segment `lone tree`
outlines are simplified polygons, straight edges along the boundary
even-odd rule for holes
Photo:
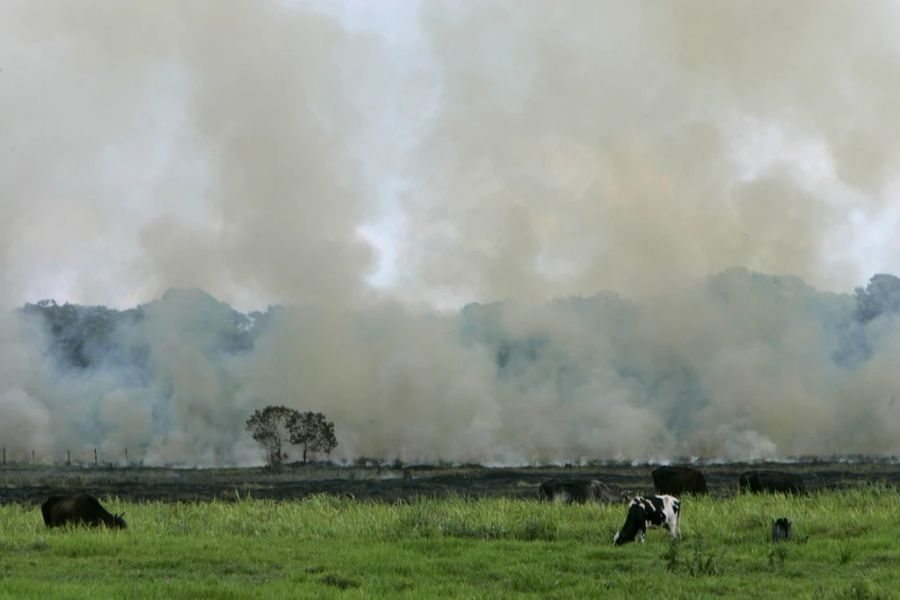
[[[290,432],[290,442],[297,445],[301,445],[303,449],[302,459],[304,463],[308,462],[308,452],[322,452],[329,454],[337,445],[334,430],[334,424],[327,421],[324,414],[309,412],[295,412],[288,424],[288,428]]]
[[[284,447],[292,438],[290,422],[299,414],[296,410],[281,406],[268,406],[261,410],[257,409],[245,424],[252,437],[266,450],[268,464],[273,467],[279,467],[287,457]]]

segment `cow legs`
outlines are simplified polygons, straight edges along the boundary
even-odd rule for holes
[[[680,537],[680,533],[678,529],[678,519],[677,514],[667,525],[669,531],[672,537],[676,538]]]

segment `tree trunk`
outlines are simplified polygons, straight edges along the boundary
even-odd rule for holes
[[[274,444],[274,451],[272,457],[273,458],[272,463],[273,466],[277,466],[281,464],[282,460],[282,449],[280,440],[276,440]]]

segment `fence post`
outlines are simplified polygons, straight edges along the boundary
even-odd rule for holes
[[[31,452],[32,462],[31,460],[33,466],[35,463],[35,450],[33,447]]]
[[[772,522],[772,542],[775,543],[782,541],[786,541],[791,539],[791,528],[792,524],[791,521],[786,518],[778,518]]]
[[[6,450],[5,445],[2,449],[2,454],[3,464],[5,467],[6,463]]]
[[[98,453],[96,448],[94,448],[94,463],[96,467],[98,464]]]
[[[129,465],[128,464],[128,450],[126,447],[124,451],[125,459],[125,466]]]
[[[67,459],[66,463],[68,467],[69,466],[71,465],[71,461],[70,450],[67,450]]]

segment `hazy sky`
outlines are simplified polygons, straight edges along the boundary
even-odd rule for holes
[[[171,286],[198,286],[243,309],[279,302],[357,304],[377,289],[405,301],[451,307],[469,300],[548,297],[608,290],[629,294],[651,293],[734,266],[798,275],[819,288],[848,291],[876,272],[896,272],[900,256],[900,184],[897,180],[900,132],[900,10],[892,2],[477,2],[153,2],[7,0],[0,9],[0,303],[8,306],[45,298],[123,306],[149,300]]]

